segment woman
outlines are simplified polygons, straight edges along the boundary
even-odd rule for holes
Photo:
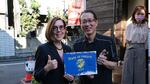
[[[69,81],[71,81],[75,78],[73,76],[69,75],[64,75],[64,70],[63,57],[63,53],[72,51],[70,50],[72,49],[68,46],[62,43],[61,41],[65,36],[66,38],[66,30],[65,25],[66,27],[65,21],[57,17],[55,17],[50,21],[48,22],[45,35],[48,41],[48,42],[39,46],[36,53],[35,57],[36,57],[35,71],[34,75],[35,79],[41,83],[42,84],[69,84]]]
[[[145,51],[147,48],[148,31],[147,16],[146,10],[144,6],[136,6],[135,10],[133,11],[132,18],[132,23],[127,26],[126,33],[126,42],[127,40],[126,44],[127,44],[124,60],[123,70],[122,79],[122,84],[147,84],[145,83],[146,79],[146,66]]]

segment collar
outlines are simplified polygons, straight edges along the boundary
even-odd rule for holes
[[[98,35],[100,35],[96,33],[95,38],[94,36],[94,41],[90,43],[93,43],[97,41],[98,39]],[[85,38],[83,40],[85,43],[89,43],[87,38],[88,37],[84,36]]]

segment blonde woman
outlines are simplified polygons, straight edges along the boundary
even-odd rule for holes
[[[46,31],[45,35],[48,41],[48,42],[39,46],[36,53],[35,57],[36,57],[35,71],[34,75],[35,79],[41,83],[42,84],[69,84],[74,78],[73,76],[69,75],[65,75],[64,72],[63,55],[63,53],[72,51],[70,50],[72,49],[68,46],[62,43],[61,39],[65,38],[66,34],[66,30],[65,26],[66,26],[65,22],[61,18],[55,17],[53,19],[48,22]]]

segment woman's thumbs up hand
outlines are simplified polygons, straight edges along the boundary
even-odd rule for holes
[[[48,59],[47,63],[44,68],[46,72],[47,71],[48,72],[49,71],[57,68],[58,67],[58,63],[56,59],[54,59],[52,60],[50,55],[48,55]]]

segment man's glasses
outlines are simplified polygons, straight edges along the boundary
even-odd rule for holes
[[[96,20],[94,19],[89,19],[85,20],[86,19],[82,20],[81,21],[82,24],[91,23]]]
[[[59,25],[61,26],[53,26],[53,31],[55,32],[60,30],[61,31],[65,29],[64,25]]]

